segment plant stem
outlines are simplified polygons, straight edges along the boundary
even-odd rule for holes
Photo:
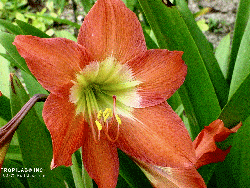
[[[48,96],[49,95],[43,94],[37,94],[33,96],[22,108],[7,124],[0,129],[0,148],[4,146],[5,144],[11,140],[16,130],[21,122],[28,113],[33,106],[34,106],[36,102],[44,102]]]

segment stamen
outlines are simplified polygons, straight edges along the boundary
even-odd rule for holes
[[[87,93],[86,100],[86,101],[88,112],[87,112],[88,114],[90,125],[92,131],[93,137],[95,142],[97,142],[96,133],[93,123],[92,117],[91,113],[92,115],[92,107],[91,109],[92,105],[91,103],[90,96],[91,95],[87,90],[86,95]],[[98,136],[99,138],[99,135]]]
[[[98,120],[100,120],[103,114],[102,110],[99,110],[97,117]]]
[[[116,114],[116,95],[113,95],[113,113]]]
[[[121,124],[121,120],[119,116],[118,115],[117,113],[115,116],[117,121],[120,126]]]
[[[102,126],[100,122],[97,120],[95,122],[98,129],[98,130],[102,130]]]
[[[110,108],[109,113],[110,117],[112,117],[114,121],[115,118],[116,120],[118,125],[117,126],[117,133],[115,139],[113,139],[109,136],[108,131],[108,120],[106,123],[106,128],[107,126],[105,133],[109,141],[114,142],[118,140],[119,134],[119,126],[121,125],[121,121],[120,117],[116,114],[116,97],[117,96],[113,95],[113,113],[112,115],[112,111]],[[104,121],[106,121],[105,119],[106,115],[104,118]],[[105,112],[107,110],[106,108]]]
[[[110,108],[106,108],[104,112],[103,111],[104,122],[106,122],[109,117],[112,117],[112,110]]]

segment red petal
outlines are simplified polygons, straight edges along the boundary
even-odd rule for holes
[[[227,155],[230,151],[231,147],[227,148],[229,149],[224,150],[224,151],[218,148],[217,147],[216,145],[211,146],[214,148],[216,147],[216,149],[210,152],[204,153],[198,160],[195,164],[195,166],[197,169],[204,165],[212,163],[223,162],[225,159]]]
[[[164,187],[171,188],[206,188],[205,182],[204,181],[201,176],[194,167],[186,168],[178,168],[162,167],[156,166],[140,161],[136,160],[136,161],[143,170],[145,174],[151,182],[154,187],[161,188],[166,188]]]
[[[74,104],[71,103],[66,99],[61,98],[53,94],[50,94],[46,101],[44,105],[43,113],[43,117],[46,125],[51,135],[53,147],[53,158],[51,168],[54,168],[61,165],[69,166],[72,165],[71,156],[75,151],[81,147],[83,143],[84,131],[84,121],[83,117],[79,115],[75,117],[75,109]]]
[[[13,44],[17,47],[17,49],[20,54],[25,60],[29,68],[34,75],[42,86],[46,89],[55,94],[61,95],[62,90],[64,90],[64,86],[71,84],[71,80],[75,79],[76,72],[79,72],[84,66],[90,62],[90,58],[85,49],[80,45],[74,42],[67,39],[61,38],[56,38],[50,39],[46,38],[40,38],[32,36],[25,36],[19,35],[18,37],[17,35]]]
[[[199,134],[193,142],[193,143],[195,150],[196,155],[198,159],[198,160],[195,165],[197,169],[198,168],[204,165],[211,163],[221,162],[223,161],[230,150],[230,148],[224,151],[220,149],[217,147],[215,142],[219,142],[223,141],[232,133],[234,133],[240,128],[241,124],[238,125],[232,129],[227,129],[229,128],[224,127],[224,124],[220,119],[213,121],[210,125],[205,127]]]
[[[120,134],[117,143],[118,147],[129,155],[146,162],[152,164],[160,166],[179,167],[186,167],[191,165],[196,161],[194,148],[193,148],[191,139],[188,132],[183,123],[179,117],[171,108],[167,103],[163,103],[157,106],[139,109],[134,109],[133,114],[134,119],[124,118],[126,117],[121,117],[122,123],[120,126]]]
[[[109,141],[102,139],[102,134],[100,140],[96,142],[94,141],[92,133],[88,128],[89,131],[87,131],[82,149],[83,149],[82,153],[83,163],[85,168],[92,179],[94,179],[97,184],[99,188],[107,188],[107,187],[111,188],[115,188],[116,187],[119,171],[119,163],[117,150],[115,145]]]
[[[124,3],[120,0],[98,0],[85,18],[80,30],[78,38],[78,43],[84,46],[89,50],[96,60],[101,60],[105,59],[110,56],[114,57],[121,62],[125,62],[133,58],[143,52],[147,50],[144,37],[141,26],[135,14],[126,7]]]
[[[156,105],[163,102],[171,96],[183,83],[185,79],[187,72],[187,67],[181,57],[182,57],[183,52],[176,51],[160,50],[148,50],[144,55],[138,58],[133,61],[129,62],[129,66],[133,68],[132,69],[134,73],[137,80],[142,81],[138,88],[138,92],[142,99],[140,106],[134,106],[137,107],[146,107]]]

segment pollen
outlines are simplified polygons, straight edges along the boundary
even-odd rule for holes
[[[103,114],[102,110],[101,110],[98,112],[97,119],[100,120]]]
[[[104,112],[103,113],[104,122],[106,122],[109,117],[112,117],[112,112],[111,108],[106,108]]]
[[[97,119],[95,122],[97,127],[99,131],[102,130],[102,125]]]
[[[121,124],[121,120],[119,116],[118,115],[117,113],[115,116],[117,121],[120,126]]]

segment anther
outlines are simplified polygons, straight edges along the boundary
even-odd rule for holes
[[[98,112],[97,119],[100,120],[103,114],[102,110],[101,110]]]
[[[116,114],[115,116],[117,121],[119,125],[121,125],[121,121],[120,117]]]
[[[102,126],[100,122],[97,120],[95,122],[97,127],[99,131],[102,130]]]

